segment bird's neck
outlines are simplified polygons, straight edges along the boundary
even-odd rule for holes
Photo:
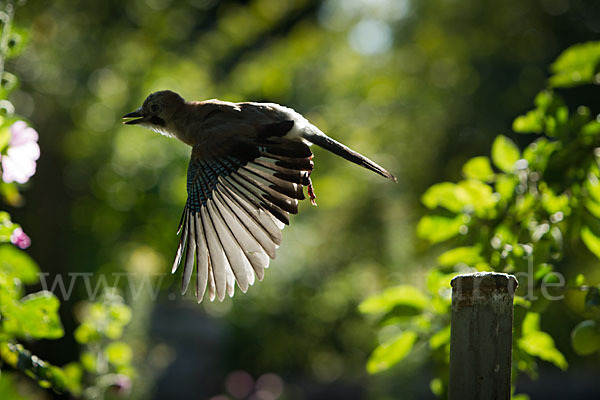
[[[190,117],[193,117],[194,113],[194,109],[193,104],[186,102],[178,109],[168,121],[166,125],[162,128],[154,130],[166,136],[176,138],[185,143],[191,146],[194,146],[195,140],[192,129],[190,129]]]

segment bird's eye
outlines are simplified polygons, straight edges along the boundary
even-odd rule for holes
[[[150,107],[150,111],[153,113],[158,113],[160,110],[160,106],[157,104],[152,104]]]

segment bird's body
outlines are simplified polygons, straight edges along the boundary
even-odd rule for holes
[[[296,214],[298,201],[304,199],[303,186],[307,187],[313,205],[315,197],[310,179],[313,163],[309,146],[313,143],[392,180],[397,181],[390,173],[372,161],[330,138],[292,109],[274,103],[233,103],[217,100],[187,102],[176,93],[169,91],[151,93],[139,109],[124,116],[127,124],[139,124],[162,134],[176,138],[192,147],[192,153],[188,171],[188,198],[180,225],[180,240],[173,268],[174,273],[182,260],[184,264],[182,291],[186,291],[195,266],[197,270],[196,295],[200,302],[208,286],[209,298],[223,300],[226,293],[232,297],[236,281],[243,293],[254,283],[255,276],[262,280],[264,272],[281,241],[281,230],[289,221],[289,213]]]

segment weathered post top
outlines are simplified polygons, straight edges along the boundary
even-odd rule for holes
[[[512,322],[513,318],[513,299],[518,283],[514,276],[495,272],[479,272],[457,276],[451,281],[452,296],[449,400],[509,400],[511,388]]]
[[[515,276],[503,273],[493,272],[477,272],[468,274],[458,275],[451,280],[453,302],[452,306],[463,307],[461,306],[473,304],[474,301],[488,301],[488,296],[494,292],[499,295],[506,293],[512,298],[518,285],[518,282]],[[458,302],[457,304],[454,303],[455,297]]]

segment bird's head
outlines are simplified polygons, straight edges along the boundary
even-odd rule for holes
[[[143,126],[163,133],[167,128],[168,123],[176,112],[186,101],[178,94],[169,90],[164,90],[152,93],[146,98],[141,107],[134,111],[123,116],[124,124],[132,125],[139,124]]]

